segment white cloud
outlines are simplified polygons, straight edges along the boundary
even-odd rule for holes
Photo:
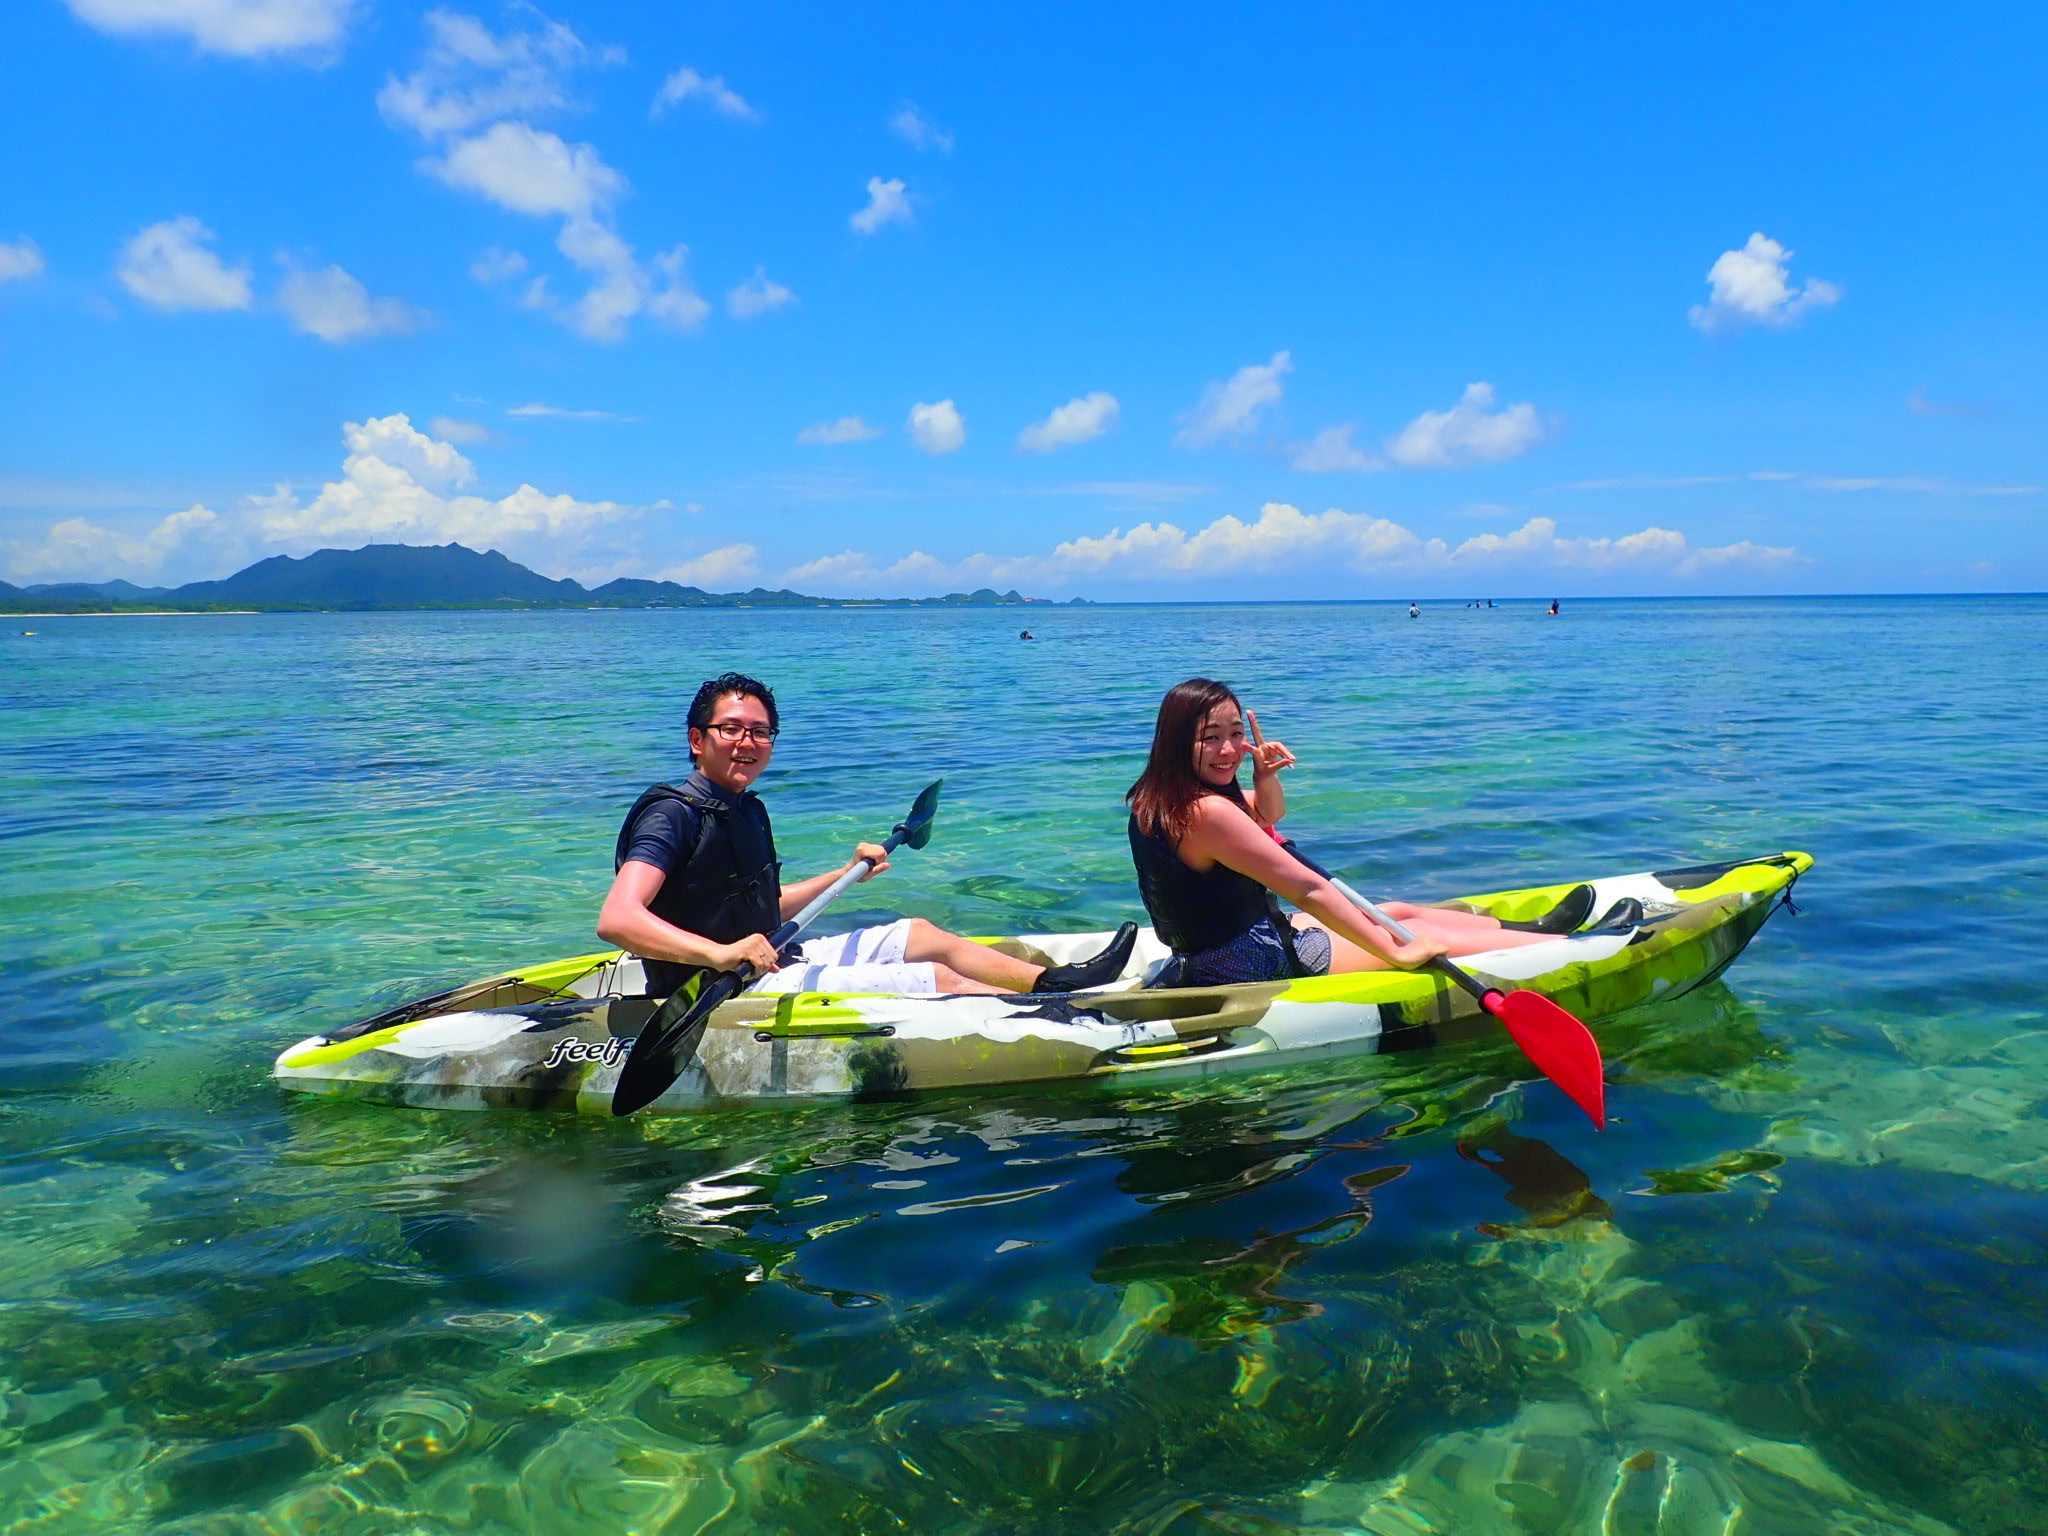
[[[287,271],[278,293],[278,302],[299,330],[334,344],[381,334],[408,332],[418,328],[429,316],[394,298],[373,298],[360,281],[336,264],[315,272],[303,269],[285,259]]]
[[[871,177],[867,183],[869,203],[850,217],[849,223],[856,232],[871,234],[891,222],[912,222],[914,214],[902,180]]]
[[[500,549],[517,558],[521,549],[548,559],[566,543],[644,510],[612,502],[583,502],[565,494],[549,495],[527,484],[497,499],[451,493],[474,480],[474,468],[454,447],[417,431],[403,413],[344,426],[347,449],[340,480],[327,482],[310,502],[301,502],[285,488],[247,503],[256,531],[270,546],[309,548],[340,541],[441,543],[453,540],[475,547]]]
[[[153,575],[189,541],[217,524],[219,515],[202,505],[168,515],[139,536],[97,524],[85,518],[64,519],[50,526],[39,541],[0,546],[6,557],[8,578],[17,583],[41,580],[104,581],[118,575],[129,577]]]
[[[24,237],[16,242],[0,241],[0,282],[25,279],[39,275],[46,265],[41,252],[34,240]]]
[[[537,402],[507,408],[506,416],[523,419],[541,419],[545,418],[590,421],[631,422],[639,419],[601,410],[564,408]]]
[[[355,0],[66,0],[76,17],[99,30],[119,35],[170,34],[187,37],[201,50],[243,57],[328,50],[339,41],[355,8]]]
[[[1096,391],[1073,399],[1056,409],[1043,421],[1029,425],[1019,434],[1018,447],[1027,452],[1042,453],[1092,440],[1114,427],[1120,415],[1119,401],[1106,392]]]
[[[1381,460],[1356,446],[1352,440],[1355,429],[1353,425],[1345,424],[1326,428],[1294,451],[1291,463],[1295,469],[1306,472],[1369,472],[1382,470],[1387,467]]]
[[[751,544],[738,544],[719,548],[662,569],[652,579],[702,587],[708,590],[731,590],[754,580],[759,570],[758,550]]]
[[[1621,537],[1560,538],[1554,520],[1536,517],[1511,534],[1483,534],[1454,545],[1440,538],[1423,538],[1391,520],[1334,509],[1309,515],[1290,505],[1269,502],[1251,522],[1227,514],[1191,533],[1170,522],[1153,522],[1063,542],[1047,554],[1009,557],[981,554],[946,563],[917,550],[890,563],[853,550],[809,562],[785,573],[783,581],[809,590],[874,592],[970,585],[1063,585],[1103,581],[1172,583],[1236,578],[1247,573],[1323,575],[1333,571],[1407,577],[1461,572],[1588,571],[1650,577],[1682,578],[1735,568],[1774,570],[1805,563],[1798,550],[1743,543],[1697,549],[1679,532],[1654,527]]]
[[[647,311],[656,319],[677,329],[694,329],[710,314],[711,306],[693,288],[684,271],[688,247],[680,244],[655,256],[654,267],[664,276],[664,283],[650,292]]]
[[[1814,278],[1798,289],[1789,283],[1788,262],[1795,253],[1760,232],[1754,232],[1742,248],[1723,252],[1707,273],[1711,296],[1707,304],[1693,306],[1688,315],[1692,324],[1705,331],[1748,323],[1786,325],[1806,311],[1839,302],[1845,291],[1837,284]]]
[[[664,80],[652,103],[651,115],[657,116],[690,97],[700,97],[716,111],[724,115],[748,121],[758,120],[760,114],[737,93],[729,88],[721,76],[704,77],[695,68],[685,67],[674,72]]]
[[[479,423],[438,414],[429,421],[429,430],[434,436],[452,444],[477,444],[492,441],[493,435],[490,429]]]
[[[966,438],[965,423],[953,400],[949,398],[936,403],[916,403],[909,413],[908,424],[911,435],[918,447],[931,454],[940,455],[951,453],[963,446]]]
[[[443,158],[422,160],[422,166],[452,185],[476,192],[516,212],[564,218],[555,243],[563,256],[591,280],[582,295],[570,302],[557,298],[545,274],[533,277],[521,292],[520,305],[550,314],[591,340],[615,344],[626,339],[631,321],[641,314],[678,329],[694,329],[709,315],[711,306],[695,291],[684,271],[688,248],[681,244],[657,255],[644,267],[629,244],[600,216],[609,203],[629,190],[625,178],[605,164],[590,145],[570,146],[558,137],[517,122],[501,122],[482,133],[456,143]],[[473,275],[486,282],[510,279],[526,271],[525,258],[493,247],[470,268]]]
[[[942,129],[923,116],[913,104],[906,102],[886,121],[890,130],[914,148],[920,150],[935,149],[943,153],[951,153],[954,147],[954,137],[951,131]]]
[[[494,246],[486,249],[470,267],[470,275],[478,281],[487,284],[508,280],[524,273],[529,265],[525,256],[517,251],[508,251]]]
[[[1047,564],[1082,574],[1117,574],[1156,578],[1164,576],[1227,576],[1243,571],[1268,571],[1288,565],[1333,562],[1363,568],[1392,559],[1405,561],[1440,541],[1422,542],[1406,528],[1389,520],[1334,509],[1312,515],[1286,504],[1268,503],[1250,524],[1233,515],[1222,516],[1190,535],[1171,523],[1143,523],[1130,530],[1072,540],[1057,546]]]
[[[1505,461],[1529,450],[1545,435],[1545,425],[1532,404],[1520,403],[1493,412],[1495,393],[1492,384],[1480,382],[1467,385],[1459,403],[1446,411],[1425,411],[1386,443],[1386,453],[1395,462],[1409,468],[1440,468]]]
[[[615,343],[625,339],[627,322],[646,305],[650,284],[628,245],[610,228],[589,218],[572,218],[565,222],[556,242],[563,255],[593,278],[590,286],[577,302],[562,312],[566,322],[590,339]]]
[[[250,270],[245,264],[229,268],[208,246],[214,234],[194,217],[182,216],[145,227],[124,246],[116,266],[116,277],[136,298],[165,311],[191,310],[214,311],[247,309],[252,305]]]
[[[1691,549],[1675,568],[1677,575],[1688,576],[1724,568],[1745,566],[1758,569],[1782,568],[1811,563],[1811,559],[1792,547],[1764,546],[1745,540],[1726,546]]]
[[[643,312],[660,322],[679,329],[694,329],[710,313],[710,305],[693,289],[684,270],[688,247],[680,245],[653,258],[653,274],[639,263],[631,247],[607,225],[595,219],[576,217],[566,220],[556,240],[559,251],[591,279],[587,290],[571,304],[556,299],[545,277],[536,277],[526,287],[520,302],[526,307],[548,312],[590,340],[615,344],[626,339],[630,320]]]
[[[628,191],[627,179],[604,163],[594,148],[588,144],[570,145],[556,135],[516,121],[503,121],[474,136],[457,141],[443,155],[421,161],[422,168],[452,186],[489,199],[512,211],[538,216],[588,217]]]
[[[324,546],[350,547],[367,542],[444,543],[454,540],[476,548],[494,548],[543,570],[597,564],[590,551],[613,557],[621,526],[650,513],[673,511],[666,502],[647,507],[547,493],[527,484],[496,498],[470,494],[475,467],[449,440],[419,431],[404,413],[345,424],[342,472],[307,500],[285,485],[240,499],[231,512],[197,506],[171,516],[138,534],[71,517],[53,525],[37,540],[0,542],[0,565],[12,580],[159,577],[160,568],[175,562],[189,574],[220,574],[265,553],[302,553]],[[701,560],[723,559],[736,570],[733,551],[715,551]],[[647,535],[634,529],[626,553],[644,546]]]
[[[357,458],[374,459],[403,472],[417,482],[430,486],[459,487],[471,483],[475,477],[474,465],[452,445],[416,431],[406,414],[401,413],[344,425],[344,442],[351,452],[343,467],[345,471]]]
[[[729,310],[736,318],[750,318],[796,301],[796,296],[789,288],[768,278],[763,267],[757,267],[752,277],[731,289],[726,296]]]
[[[570,106],[565,77],[575,66],[620,62],[621,51],[589,49],[571,30],[532,12],[538,26],[497,36],[473,17],[437,10],[428,18],[433,35],[424,65],[409,78],[389,81],[378,99],[386,117],[443,144],[418,166],[454,188],[476,194],[516,213],[561,219],[556,248],[588,280],[580,296],[560,296],[549,273],[533,274],[516,293],[519,306],[550,315],[592,341],[621,343],[639,315],[685,331],[700,326],[712,308],[684,275],[688,247],[678,243],[644,265],[607,218],[612,205],[631,191],[628,180],[587,143],[576,144],[510,115]],[[751,111],[721,83],[683,70],[663,88],[672,97],[705,93],[720,110]],[[472,276],[485,283],[510,282],[529,270],[524,255],[491,247],[471,267]]]
[[[798,443],[808,445],[834,445],[869,440],[882,435],[882,429],[871,425],[858,416],[849,415],[830,421],[806,426],[797,436]]]
[[[570,70],[591,62],[614,62],[613,53],[595,54],[567,27],[530,12],[539,24],[530,30],[493,34],[477,17],[436,9],[425,17],[431,36],[422,67],[403,79],[388,78],[376,101],[386,120],[431,138],[460,133],[494,120],[570,107],[565,77]]]
[[[1228,380],[1209,382],[1195,408],[1183,418],[1184,424],[1173,441],[1179,446],[1197,448],[1248,437],[1283,396],[1282,377],[1293,369],[1289,350],[1280,350],[1267,363],[1241,367]]]
[[[878,564],[872,557],[854,550],[814,559],[783,572],[779,582],[798,591],[850,592],[905,591],[913,587],[938,587],[953,568],[919,551],[886,565]]]

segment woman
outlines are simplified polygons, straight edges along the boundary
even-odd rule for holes
[[[1510,930],[1495,918],[1397,902],[1383,904],[1387,914],[1415,931],[1415,941],[1402,944],[1280,844],[1274,828],[1286,809],[1278,774],[1296,761],[1282,743],[1264,740],[1227,685],[1194,678],[1171,689],[1161,704],[1148,764],[1125,798],[1131,809],[1129,836],[1142,896],[1155,930],[1181,963],[1176,985],[1207,986],[1394,967],[1417,969],[1438,955],[1461,955],[1550,940],[1553,932]],[[1248,801],[1238,782],[1239,766],[1248,758],[1253,762],[1253,795]],[[1281,912],[1276,896],[1305,910],[1290,922]]]

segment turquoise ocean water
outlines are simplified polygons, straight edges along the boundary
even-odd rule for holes
[[[2048,1530],[2048,838],[2041,727],[2048,598],[1574,602],[1564,611],[1375,605],[291,616],[16,620],[0,643],[0,1532],[22,1532],[1229,1533],[2010,1533]],[[1028,1091],[639,1121],[428,1113],[285,1096],[265,1076],[277,1050],[316,1029],[515,962],[588,950],[620,811],[646,782],[685,771],[679,716],[697,678],[737,664],[778,686],[787,730],[764,788],[791,869],[819,869],[888,827],[931,776],[948,780],[939,836],[834,915],[844,924],[889,907],[976,933],[1108,925],[1136,911],[1118,810],[1163,686],[1200,671],[1230,679],[1297,755],[1289,830],[1367,888],[1415,899],[1804,847],[1819,864],[1721,983],[1602,1026],[1614,1124],[1598,1135],[1505,1047],[1459,1047],[1128,1093]]]

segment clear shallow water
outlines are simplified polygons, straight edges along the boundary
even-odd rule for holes
[[[1565,614],[1362,606],[1073,609],[996,613],[565,613],[43,620],[0,650],[0,1531],[996,1532],[2027,1532],[2048,1520],[2048,1028],[2043,1027],[2042,598],[1576,603]],[[1603,1026],[1615,1125],[1598,1137],[1504,1048],[1453,1049],[1134,1093],[1020,1093],[633,1122],[420,1113],[284,1097],[264,1076],[274,1052],[316,1027],[521,960],[588,949],[618,814],[645,781],[682,771],[679,715],[696,678],[735,664],[778,684],[788,728],[766,789],[793,869],[821,867],[890,823],[931,775],[948,778],[939,837],[859,896],[972,932],[1109,924],[1135,911],[1118,809],[1162,687],[1196,670],[1229,677],[1297,754],[1289,830],[1368,887],[1415,898],[1803,846],[1821,862],[1721,985]]]

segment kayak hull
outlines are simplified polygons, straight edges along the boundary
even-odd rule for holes
[[[1182,1077],[1345,1054],[1418,1048],[1498,1032],[1474,999],[1433,972],[1380,971],[1213,988],[1142,989],[1142,971],[1166,952],[1147,931],[1124,981],[1109,989],[1055,996],[742,995],[714,1011],[692,1063],[651,1109],[682,1112],[718,1102],[895,1098],[910,1093],[1060,1081]],[[626,1052],[657,1006],[638,992],[638,962],[614,951],[562,960],[486,979],[299,1042],[278,1057],[273,1076],[290,1089],[414,1107],[461,1109],[513,1108],[606,1113]],[[1626,895],[1643,901],[1647,920],[1626,932],[1570,938],[1463,958],[1465,969],[1506,989],[1536,990],[1590,1023],[1685,992],[1714,978],[1735,959],[1813,860],[1794,851],[1755,859],[1594,880],[1598,911]],[[1520,920],[1541,915],[1571,887],[1569,883],[1461,899],[1444,905]],[[988,942],[1034,959],[1069,960],[1094,951],[1108,935],[1074,933]]]

